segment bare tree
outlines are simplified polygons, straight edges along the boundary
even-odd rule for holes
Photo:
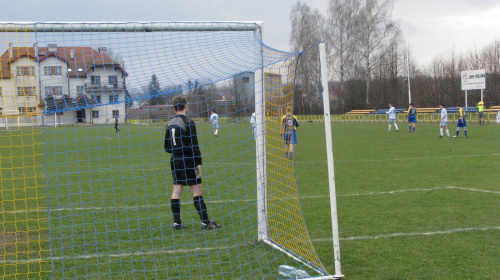
[[[376,53],[384,52],[387,47],[387,42],[394,34],[394,29],[395,23],[392,22],[391,18],[394,0],[364,0],[361,6],[360,13],[358,16],[358,24],[359,46],[358,51],[360,55],[360,58],[364,65],[366,87],[365,104],[370,105],[370,89],[373,69],[376,67],[381,56]]]
[[[333,71],[334,78],[339,80],[340,88],[341,110],[344,111],[346,110],[344,94],[345,92],[345,87],[344,82],[349,72],[353,69],[354,57],[354,52],[356,41],[356,16],[359,12],[360,6],[359,0],[329,0],[328,19],[326,28],[328,53],[328,61]]]
[[[290,14],[291,28],[290,43],[292,51],[297,52],[301,52],[315,45],[322,39],[324,22],[323,18],[317,9],[313,9],[306,4],[299,1],[292,9]],[[302,53],[299,58],[298,68],[296,82],[300,85],[301,93],[295,95],[300,107],[299,110],[303,113],[307,112],[310,113],[314,110],[313,106],[318,102],[315,102],[318,91],[318,76],[319,70],[318,49],[314,48],[309,51]]]

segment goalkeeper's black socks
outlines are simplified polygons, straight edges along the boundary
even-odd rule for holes
[[[182,224],[181,219],[180,199],[171,199],[171,207],[174,219],[174,223],[181,224]]]
[[[207,208],[202,196],[195,196],[197,197],[193,197],[194,203],[194,205],[200,216],[202,223],[209,223],[210,221],[208,217]]]

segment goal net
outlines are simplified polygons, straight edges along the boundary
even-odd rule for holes
[[[42,108],[41,127],[32,127],[19,135],[2,138],[2,159],[6,153],[11,160],[6,170],[2,160],[2,218],[0,225],[0,275],[6,278],[99,279],[277,279],[279,265],[289,265],[305,271],[311,279],[334,279],[313,247],[301,206],[294,155],[286,154],[284,148],[282,118],[288,106],[293,106],[295,72],[301,54],[278,51],[267,46],[261,41],[261,24],[252,22],[153,22],[131,23],[0,23],[2,54],[2,96],[29,95],[31,104],[23,107]],[[173,101],[180,96],[186,98],[189,118],[196,124],[196,132],[202,159],[202,199],[186,185],[178,203],[172,196],[174,184],[169,153],[165,152],[166,127],[175,116]],[[201,218],[205,214],[222,227],[204,230]],[[176,229],[173,224],[179,207],[184,228]],[[335,273],[339,274],[339,254],[332,252],[335,262]],[[213,127],[213,114],[218,114],[218,132]],[[15,119],[8,117],[3,110],[11,128]]]

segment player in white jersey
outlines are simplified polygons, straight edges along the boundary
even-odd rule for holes
[[[252,128],[252,133],[255,140],[257,136],[257,130],[256,119],[256,115],[254,111],[251,116],[250,121]]]
[[[217,113],[214,112],[216,111],[211,110],[211,114],[210,119],[214,132],[215,137],[219,136],[218,135],[219,125],[219,117]]]
[[[448,118],[447,111],[444,105],[445,104],[440,104],[441,113],[440,118],[440,134],[439,138],[443,138],[443,128],[446,128],[446,133],[447,137],[450,137],[450,134],[447,123],[448,122]]]
[[[390,109],[386,112],[388,115],[389,121],[389,125],[387,133],[388,132],[392,131],[391,130],[392,125],[393,123],[396,129],[396,132],[400,132],[399,131],[396,121],[396,111],[394,107],[390,102],[389,105]]]

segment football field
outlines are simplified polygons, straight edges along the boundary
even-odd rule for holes
[[[498,174],[500,170],[500,126],[492,124],[481,127],[474,123],[469,123],[469,137],[465,140],[462,130],[459,138],[439,138],[439,124],[417,124],[416,133],[408,133],[408,125],[399,123],[400,132],[388,132],[386,123],[333,123],[334,153],[342,270],[347,279],[500,279],[500,183]],[[322,156],[323,146],[313,144],[320,136],[314,136],[322,124],[303,123],[298,130],[297,161],[298,181],[307,223],[313,242],[325,265],[333,264],[331,250],[329,214],[326,182],[317,180],[326,172],[326,158]],[[453,123],[450,132],[452,136],[456,133]],[[334,271],[330,265],[329,271]]]
[[[205,195],[211,217],[224,225],[223,230],[204,232],[199,227],[199,219],[191,203],[189,190],[183,194],[183,221],[188,227],[182,232],[172,232],[169,195],[171,191],[168,155],[162,150],[164,126],[121,125],[121,133],[115,133],[113,126],[94,126],[46,128],[42,138],[42,128],[24,128],[19,131],[1,131],[2,209],[0,267],[5,275],[20,275],[19,279],[36,279],[27,271],[38,271],[43,280],[53,268],[54,279],[71,278],[87,275],[92,279],[100,277],[149,279],[154,277],[182,279],[197,278],[213,269],[211,279],[277,279],[276,266],[289,261],[287,257],[279,256],[269,247],[247,242],[256,238],[257,226],[254,162],[255,146],[248,123],[222,125],[217,139],[212,136],[208,124],[198,125],[203,154]],[[400,131],[387,133],[386,123],[332,123],[342,271],[348,279],[500,279],[500,181],[500,126],[469,124],[469,138],[439,138],[438,124],[417,124],[416,133],[408,133],[405,124],[399,124]],[[329,272],[334,273],[333,251],[325,148],[324,124],[302,122],[297,132],[296,161],[298,188],[308,230],[317,253]],[[26,232],[25,236],[12,236],[12,232]],[[252,274],[257,265],[261,274]],[[45,173],[50,177],[46,189]]]

